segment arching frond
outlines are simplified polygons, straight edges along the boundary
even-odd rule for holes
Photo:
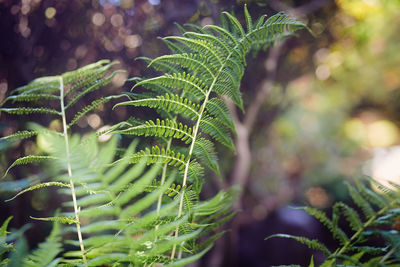
[[[399,208],[400,198],[399,191],[384,186],[369,177],[368,181],[385,189],[384,193],[372,190],[370,185],[356,181],[356,186],[348,184],[349,192],[354,202],[361,211],[352,208],[348,205],[341,202],[334,203],[332,214],[332,220],[330,220],[324,212],[311,208],[305,208],[305,211],[317,219],[326,226],[332,233],[333,237],[339,240],[339,244],[334,252],[328,254],[326,260],[321,266],[353,265],[360,266],[378,266],[392,266],[400,264],[400,255],[394,252],[398,250],[400,242],[400,237],[397,230],[384,230],[397,224],[400,213]],[[320,242],[301,237],[282,234],[270,236],[273,237],[281,237],[294,239],[310,247],[322,245]],[[342,217],[347,223],[351,231],[346,235],[338,226],[338,222]],[[380,247],[369,241],[377,239],[382,239],[385,243],[385,247]],[[386,194],[392,196],[388,199]]]

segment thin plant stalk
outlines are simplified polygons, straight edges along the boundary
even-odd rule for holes
[[[70,177],[70,183],[71,193],[73,201],[74,212],[75,216],[78,238],[82,254],[82,258],[85,266],[87,266],[87,260],[85,255],[85,251],[82,237],[82,233],[80,227],[79,213],[79,209],[77,205],[76,195],[74,185],[72,178],[72,171],[70,162],[69,141],[67,132],[67,128],[65,112],[64,101],[64,89],[63,80],[62,76],[59,76],[60,100],[61,112],[63,127],[63,133],[65,141],[68,176]]]

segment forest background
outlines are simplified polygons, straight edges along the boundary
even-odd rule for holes
[[[262,53],[249,62],[242,84],[246,113],[233,109],[238,135],[236,140],[237,156],[227,152],[221,156],[223,180],[210,176],[203,197],[211,197],[220,189],[236,184],[242,185],[243,192],[235,207],[241,210],[229,227],[232,231],[219,241],[199,266],[269,266],[275,264],[308,264],[312,251],[294,241],[275,239],[264,241],[264,237],[280,232],[317,238],[329,244],[330,236],[322,225],[301,211],[289,207],[307,205],[328,210],[333,202],[350,200],[343,181],[369,175],[377,179],[396,179],[399,175],[396,163],[400,153],[397,146],[400,140],[400,63],[400,1],[393,0],[224,1],[136,0],[93,0],[61,1],[39,0],[0,0],[0,102],[7,96],[9,91],[40,76],[53,75],[77,68],[104,58],[118,60],[127,72],[116,75],[111,86],[106,89],[109,95],[130,89],[131,83],[124,81],[130,76],[144,76],[146,65],[133,59],[140,56],[154,57],[165,53],[166,49],[156,37],[179,34],[174,22],[204,25],[218,22],[220,10],[232,11],[240,18],[245,2],[254,18],[264,14],[272,15],[283,10],[301,20],[311,28],[314,36],[305,31],[281,44]],[[46,210],[57,207],[57,203],[47,201],[52,198],[51,193],[33,192],[10,203],[3,202],[7,197],[7,184],[2,184],[0,197],[1,203],[0,222],[12,214],[14,218],[9,226],[18,228],[30,221],[28,216],[47,217]],[[128,118],[128,110],[123,108],[110,112],[113,103],[108,103],[79,121],[81,132],[97,130]],[[26,142],[22,147],[0,155],[0,172],[4,173],[7,166],[22,154],[36,149],[36,142]],[[31,247],[43,240],[50,230],[50,225],[40,223],[26,233]],[[22,127],[24,122],[3,114],[0,118],[1,137],[7,135]],[[56,121],[47,121],[49,127],[58,128]],[[24,177],[25,173],[11,172],[14,177]]]

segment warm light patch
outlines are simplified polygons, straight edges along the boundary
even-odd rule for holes
[[[123,22],[123,17],[119,14],[115,14],[111,16],[111,23],[114,27],[118,27],[122,26],[124,21]]]
[[[386,147],[391,146],[397,143],[400,137],[399,129],[394,123],[388,120],[382,119],[373,120],[373,121],[364,120],[357,118],[353,118],[345,123],[344,127],[344,131],[347,136],[351,139],[359,143],[365,147],[370,147],[374,148],[379,147]]]
[[[378,12],[381,4],[379,0],[336,0],[337,5],[344,11],[348,14],[358,19],[362,19],[368,16]]]
[[[48,7],[45,11],[45,15],[47,19],[51,19],[55,17],[54,16],[56,15],[56,9],[53,7]]]
[[[311,205],[312,206],[318,208],[325,208],[329,206],[331,202],[331,200],[325,189],[324,189],[320,187],[312,187],[305,192],[305,196],[307,199],[307,200]]]
[[[124,45],[128,48],[133,48],[131,49],[138,47],[142,44],[142,37],[141,39],[140,35],[130,35],[125,38],[125,40]]]
[[[100,26],[104,24],[105,20],[105,16],[101,13],[95,13],[92,17],[92,23],[97,26]]]
[[[100,117],[98,117],[100,116],[96,114],[92,114],[87,117],[88,124],[94,129],[97,129],[102,123],[102,121]]]
[[[344,125],[344,131],[347,137],[361,144],[365,143],[366,135],[366,128],[361,120],[357,118],[353,118],[353,119],[346,121]]]
[[[396,183],[400,183],[400,170],[399,166],[400,158],[400,146],[395,146],[387,148],[377,148],[373,150],[373,159],[371,160],[370,173],[366,174],[370,175],[379,182],[386,186],[390,186],[389,181]]]
[[[125,82],[128,77],[128,74],[125,72],[121,72],[117,73],[114,77],[112,81],[113,85],[115,85],[117,87],[121,87]]]
[[[322,64],[318,66],[315,72],[316,75],[318,79],[323,81],[329,78],[331,74],[330,68],[325,64]]]
[[[385,147],[393,145],[398,141],[399,137],[399,133],[398,129],[395,124],[387,120],[382,120],[374,122],[367,126],[367,136],[369,144],[373,147]]]
[[[98,135],[99,133],[103,133],[105,134],[101,134],[98,138],[98,141],[101,142],[105,142],[109,140],[110,138],[111,140],[112,134],[106,134],[106,132],[112,127],[109,125],[105,125],[103,126],[97,130]]]

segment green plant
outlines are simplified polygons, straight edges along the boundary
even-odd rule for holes
[[[188,25],[190,32],[179,26],[183,36],[167,37],[163,40],[174,54],[153,59],[141,58],[158,71],[164,71],[163,75],[153,78],[131,78],[137,82],[134,88],[141,86],[150,90],[139,94],[126,93],[120,96],[108,96],[95,101],[76,115],[67,123],[66,110],[77,102],[80,98],[110,81],[115,73],[103,78],[113,63],[102,61],[60,76],[40,78],[23,87],[14,90],[2,105],[11,101],[25,101],[33,104],[39,102],[37,107],[0,108],[0,111],[18,115],[36,113],[55,114],[61,116],[62,132],[54,132],[37,126],[31,131],[23,131],[1,139],[7,142],[37,135],[48,143],[47,153],[42,155],[30,155],[16,160],[7,171],[18,165],[44,161],[52,161],[52,167],[45,168],[49,181],[30,186],[16,195],[48,186],[62,187],[60,192],[72,195],[72,201],[63,204],[74,208],[74,213],[65,211],[61,216],[35,219],[75,224],[75,228],[65,227],[64,232],[76,232],[79,239],[65,242],[80,247],[80,251],[66,251],[58,261],[69,264],[94,266],[127,263],[137,266],[160,264],[171,266],[182,266],[196,260],[209,250],[214,242],[224,232],[214,233],[217,228],[233,218],[232,206],[237,190],[220,191],[215,197],[201,202],[200,195],[204,179],[204,165],[219,174],[215,142],[234,150],[231,133],[236,131],[223,97],[228,98],[243,110],[243,105],[239,89],[246,62],[246,55],[251,51],[265,49],[275,41],[292,35],[296,30],[306,28],[303,24],[281,13],[266,19],[262,17],[254,24],[245,6],[247,33],[242,27],[236,17],[225,12],[221,18],[222,27],[211,25],[202,28],[195,25]],[[127,105],[153,108],[160,114],[160,118],[144,121],[134,118],[118,123],[102,134],[146,136],[153,138],[139,142],[140,150],[136,151],[137,141],[133,141],[129,148],[118,147],[118,138],[114,137],[106,145],[100,145],[96,135],[68,135],[67,131],[85,114],[111,99],[126,96],[135,99],[119,103],[115,107]],[[43,107],[43,101],[54,100],[60,103],[60,111]]]
[[[222,27],[211,25],[202,28],[195,25],[187,25],[191,31],[179,27],[183,36],[170,36],[162,39],[174,54],[153,59],[141,58],[157,71],[165,73],[154,78],[132,78],[137,82],[133,88],[141,86],[149,90],[148,94],[139,94],[135,100],[120,103],[115,106],[127,105],[148,107],[159,111],[160,117],[156,119],[140,122],[134,120],[123,122],[115,126],[112,132],[127,135],[142,135],[154,137],[157,142],[153,147],[147,148],[129,157],[131,162],[136,162],[144,157],[148,159],[148,164],[157,163],[163,163],[163,169],[160,185],[164,185],[170,166],[176,167],[179,171],[178,179],[183,190],[179,197],[179,206],[177,218],[193,213],[189,210],[184,208],[184,199],[189,183],[194,194],[198,197],[201,191],[202,177],[204,173],[202,165],[206,166],[218,174],[219,170],[214,142],[219,143],[234,151],[234,145],[229,131],[235,131],[234,124],[227,106],[221,98],[226,97],[244,111],[240,90],[240,83],[246,63],[246,56],[252,49],[255,53],[261,49],[265,49],[276,40],[291,35],[295,31],[306,26],[282,13],[271,17],[266,20],[263,16],[254,24],[245,6],[245,13],[247,33],[234,15],[224,12],[221,18]],[[171,252],[171,260],[175,257],[175,244]],[[174,236],[178,238],[180,230],[176,228]],[[160,196],[157,207],[162,204]],[[197,217],[196,212],[191,217]]]
[[[348,190],[357,208],[357,210],[342,202],[338,202],[333,205],[331,220],[324,212],[314,208],[308,207],[303,208],[306,212],[320,221],[323,225],[327,227],[339,244],[333,251],[329,250],[326,246],[317,240],[312,240],[302,237],[284,234],[279,234],[273,235],[267,238],[277,237],[294,239],[306,245],[310,248],[322,251],[327,258],[321,266],[398,266],[400,263],[400,255],[399,251],[400,243],[399,225],[400,209],[400,186],[391,182],[391,186],[385,186],[373,179],[368,179],[369,183],[364,184],[356,180],[356,186],[348,185]],[[349,232],[342,230],[342,222],[351,229]],[[379,239],[384,241],[384,246],[379,246],[375,243]],[[371,189],[372,185],[376,189]]]
[[[11,114],[22,115],[28,115],[37,113],[42,114],[56,115],[61,119],[62,127],[62,132],[58,133],[63,139],[61,142],[65,148],[62,155],[28,155],[17,159],[7,170],[4,176],[15,166],[46,161],[53,161],[57,159],[64,159],[64,166],[67,170],[69,179],[67,183],[61,183],[57,181],[52,181],[35,185],[23,191],[32,190],[44,187],[53,186],[68,187],[73,201],[74,216],[70,218],[59,218],[57,219],[75,224],[82,254],[83,261],[86,262],[85,253],[80,226],[79,209],[76,202],[75,183],[72,171],[68,130],[83,116],[88,112],[95,109],[100,105],[112,99],[121,96],[109,96],[93,101],[90,105],[85,107],[70,120],[67,121],[67,113],[68,109],[77,103],[81,98],[90,93],[109,83],[118,71],[115,71],[107,76],[108,70],[116,63],[110,63],[106,59],[71,72],[68,72],[58,76],[45,77],[36,79],[27,85],[16,89],[12,91],[10,96],[5,99],[1,105],[0,111]],[[34,125],[35,129],[27,131],[20,131],[0,139],[4,142],[10,142],[24,139],[41,134],[45,134],[48,131]],[[17,107],[7,108],[3,106],[10,101],[27,103]],[[56,220],[56,218],[47,218],[50,220]]]

